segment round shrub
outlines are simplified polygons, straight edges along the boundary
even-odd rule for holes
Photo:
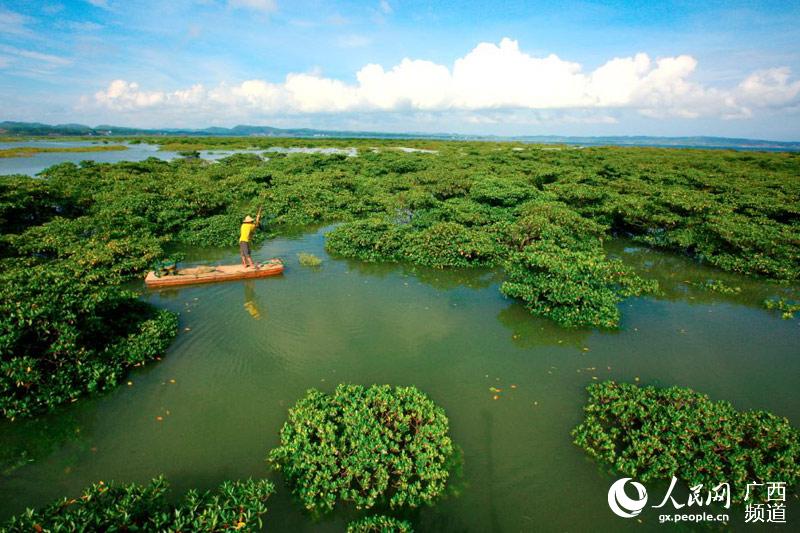
[[[800,481],[800,433],[790,425],[787,419],[762,411],[737,412],[729,402],[710,400],[707,396],[686,388],[673,387],[667,388],[645,387],[608,381],[588,386],[589,400],[584,408],[585,420],[573,430],[574,441],[590,455],[621,473],[645,482],[654,479],[669,479],[674,475],[691,486],[699,484],[710,487],[722,482],[730,482],[733,500],[741,500],[748,483],[785,482],[789,488]]]
[[[413,533],[413,529],[409,522],[382,515],[372,515],[349,523],[347,529],[347,533]]]
[[[341,225],[326,235],[325,247],[328,251],[338,255],[372,262],[383,261],[395,261],[400,259],[404,242],[405,230],[401,227],[386,221],[378,219],[370,219]]]
[[[354,503],[358,509],[367,509],[379,504],[388,504],[391,508],[414,507],[433,503],[445,490],[454,449],[448,433],[449,425],[445,412],[415,387],[363,386],[341,384],[331,395],[312,389],[289,411],[289,418],[280,432],[281,444],[269,454],[270,462],[283,473],[293,493],[308,510],[322,513],[331,511],[338,501]]]
[[[447,267],[465,267],[492,264],[500,252],[498,244],[487,230],[472,229],[453,222],[439,222],[429,227],[411,234],[405,247],[405,257],[415,263],[438,268]]]
[[[3,526],[2,530],[12,532],[49,531],[193,531],[215,532],[233,530],[245,531],[260,530],[263,524],[261,518],[267,511],[266,502],[274,492],[274,485],[266,480],[226,481],[214,491],[199,492],[191,489],[178,503],[170,503],[168,496],[169,487],[164,477],[158,477],[146,485],[133,484],[125,485],[106,484],[101,481],[86,489],[80,498],[64,498],[38,510],[29,509],[12,518]]]
[[[303,252],[297,253],[299,263],[303,266],[312,267],[319,267],[322,263],[322,259],[311,253]]]
[[[533,186],[523,182],[491,176],[489,177],[479,176],[474,182],[470,190],[470,195],[472,199],[480,203],[498,206],[513,206],[537,195],[539,191]]]
[[[612,329],[619,326],[620,314],[617,305],[626,297],[655,292],[657,288],[657,282],[643,279],[633,273],[618,260],[607,258],[599,244],[589,242],[583,245],[583,249],[562,247],[552,241],[537,241],[525,247],[523,251],[513,253],[505,263],[506,280],[501,286],[501,292],[508,296],[521,299],[534,314],[550,318],[565,327],[591,327]]]

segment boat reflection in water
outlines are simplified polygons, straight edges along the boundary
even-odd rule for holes
[[[254,286],[254,280],[248,280],[243,283],[244,289],[244,307],[253,319],[258,320],[262,319],[261,307],[258,300]]]

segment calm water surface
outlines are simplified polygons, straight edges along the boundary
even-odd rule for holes
[[[38,153],[28,157],[6,158],[0,158],[0,174],[22,174],[34,176],[51,166],[65,162],[79,163],[86,160],[90,160],[100,163],[114,163],[122,161],[140,161],[153,157],[164,160],[171,160],[178,156],[177,152],[159,151],[158,146],[143,143],[131,144],[111,140],[106,144],[123,144],[127,146],[127,150],[122,150],[103,152],[60,152]],[[102,146],[103,142],[89,141],[76,141],[72,142],[58,141],[38,141],[14,142],[0,142],[0,149],[34,146],[35,147],[63,147]]]
[[[800,323],[759,308],[758,301],[778,291],[775,287],[702,268],[682,258],[614,242],[610,251],[663,283],[664,296],[626,300],[621,332],[568,331],[533,316],[498,292],[499,274],[485,271],[440,271],[397,265],[373,265],[330,258],[323,250],[324,230],[271,240],[254,253],[257,259],[281,256],[288,266],[282,277],[142,293],[149,302],[181,313],[181,333],[162,361],[133,372],[127,385],[97,399],[84,399],[54,415],[24,422],[0,423],[3,471],[0,477],[0,519],[65,495],[77,495],[83,487],[95,481],[141,482],[165,472],[177,493],[192,487],[209,488],[228,478],[271,477],[279,488],[264,522],[274,531],[343,531],[350,512],[342,509],[321,523],[313,523],[292,501],[279,476],[270,472],[264,458],[275,445],[288,408],[312,386],[329,392],[339,383],[415,385],[444,407],[450,419],[453,439],[464,452],[463,475],[454,484],[461,493],[412,517],[419,531],[572,531],[661,530],[655,509],[644,510],[640,522],[614,517],[606,504],[607,487],[615,480],[571,442],[570,431],[580,420],[588,383],[609,378],[651,384],[689,386],[743,409],[768,409],[800,425],[800,398],[796,392],[800,373]],[[701,291],[687,282],[716,277],[743,288],[734,298]],[[237,262],[236,249],[196,251],[190,261],[213,263]],[[295,256],[300,251],[313,252],[325,260],[319,269],[301,268]],[[800,522],[800,507],[793,496],[786,511],[789,524]],[[654,500],[663,497],[665,487],[648,485]],[[743,508],[729,511],[742,530]],[[489,387],[503,389],[496,401]]]
[[[59,152],[37,153],[29,157],[0,158],[0,174],[21,174],[35,176],[50,166],[65,162],[79,163],[86,160],[90,160],[100,163],[114,163],[122,161],[140,161],[153,157],[164,160],[171,160],[182,156],[176,151],[160,151],[157,145],[142,143],[132,144],[112,140],[106,143],[95,141],[44,141],[0,142],[0,149],[27,147],[68,147],[101,146],[105,144],[119,144],[126,145],[128,149],[105,152]],[[263,149],[211,150],[199,150],[201,158],[214,161],[240,153],[255,154],[267,159],[270,154],[279,153],[292,154],[301,153],[340,154],[352,157],[357,155],[356,148],[292,147],[272,147]]]

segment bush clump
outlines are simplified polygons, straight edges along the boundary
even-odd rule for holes
[[[724,481],[731,483],[733,500],[742,500],[747,483],[785,482],[789,488],[800,480],[800,433],[784,418],[762,411],[739,412],[728,402],[710,400],[707,396],[685,388],[673,387],[667,388],[645,387],[609,381],[588,386],[589,400],[584,408],[585,420],[572,431],[575,442],[591,456],[621,473],[645,481],[677,477],[691,486],[703,483],[707,488]]]
[[[534,186],[516,181],[495,176],[482,176],[471,186],[470,195],[476,202],[499,206],[511,206],[516,205],[529,198],[533,197],[539,192]]]
[[[627,297],[656,291],[657,282],[645,280],[635,275],[618,260],[608,259],[600,247],[564,248],[549,241],[541,241],[527,246],[520,252],[514,253],[506,262],[506,280],[501,286],[501,291],[509,296],[521,299],[534,314],[545,316],[566,327],[580,327],[615,328],[619,325],[620,314],[617,304]]]
[[[313,254],[305,252],[297,253],[299,262],[302,266],[313,267],[319,267],[322,263],[322,259]]]
[[[239,237],[239,230],[241,226],[243,217],[240,213],[225,213],[191,220],[186,223],[177,235],[177,240],[183,243],[198,246],[237,246]],[[257,244],[264,239],[264,231],[256,231],[251,236],[251,244]]]
[[[497,240],[485,230],[473,229],[454,222],[438,222],[420,229],[377,219],[350,223],[340,226],[326,236],[326,248],[331,252],[338,255],[372,262],[405,260],[413,263],[437,268],[456,267],[487,266],[493,264],[502,252]]]
[[[354,258],[369,262],[388,261],[397,261],[401,259],[407,228],[381,219],[369,219],[341,225],[326,235],[326,249],[332,253],[345,257]]]
[[[163,477],[158,477],[146,485],[133,484],[123,485],[107,484],[100,482],[91,486],[79,498],[64,498],[40,509],[27,511],[10,519],[2,530],[12,532],[49,531],[142,531],[149,532],[172,531],[194,531],[215,532],[232,530],[249,531],[262,529],[262,517],[267,511],[266,502],[274,492],[274,485],[266,480],[227,481],[214,491],[200,492],[191,489],[177,504],[169,503],[167,498],[168,484]]]
[[[500,253],[497,244],[486,231],[468,228],[460,224],[452,222],[439,222],[419,231],[410,234],[404,246],[403,256],[414,263],[438,268],[451,267],[487,266],[492,264]]]
[[[289,411],[289,418],[281,430],[281,445],[269,453],[270,462],[283,473],[293,493],[307,510],[317,513],[332,511],[338,502],[352,502],[359,509],[368,509],[380,504],[388,504],[392,509],[432,504],[445,490],[455,449],[448,434],[449,426],[445,412],[414,387],[339,385],[331,395],[312,389]]]
[[[399,520],[395,518],[383,515],[372,515],[349,523],[347,529],[347,533],[413,533],[413,529],[410,523],[406,521]]]
[[[113,388],[131,366],[142,364],[164,353],[178,331],[178,317],[169,311],[157,309],[138,300],[138,295],[119,287],[76,278],[75,271],[82,267],[61,263],[62,269],[38,266],[27,269],[12,269],[0,274],[0,412],[9,419],[48,411],[88,393],[96,393]]]
[[[618,260],[607,258],[600,237],[606,229],[601,225],[583,217],[560,203],[529,202],[521,210],[521,216],[507,231],[508,245],[513,251],[505,261],[506,280],[501,286],[501,292],[509,296],[521,299],[532,313],[550,318],[564,327],[581,327],[614,328],[619,325],[620,313],[617,306],[624,298],[657,290],[657,282],[640,278]]]

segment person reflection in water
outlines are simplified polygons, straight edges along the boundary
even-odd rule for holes
[[[252,280],[244,281],[244,294],[245,298],[244,307],[253,319],[258,320],[262,318],[261,310],[259,305],[254,287],[254,283]]]

